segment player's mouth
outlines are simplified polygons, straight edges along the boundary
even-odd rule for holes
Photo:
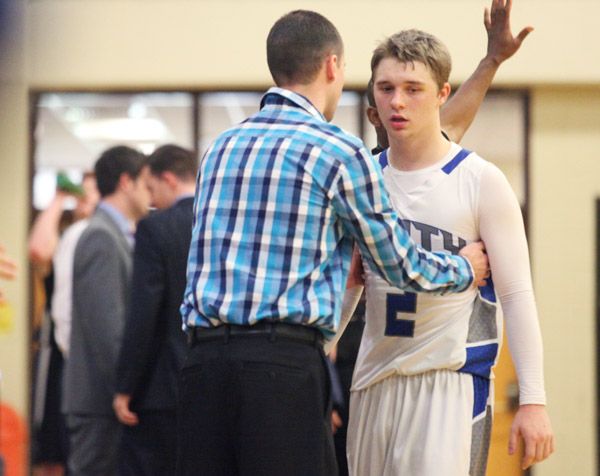
[[[398,130],[405,129],[408,123],[408,119],[401,115],[392,115],[390,119],[390,123],[393,129]]]

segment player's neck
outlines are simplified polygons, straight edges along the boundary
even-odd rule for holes
[[[388,154],[389,161],[394,168],[405,171],[413,171],[429,167],[439,161],[448,153],[451,143],[443,137],[440,131],[436,130],[429,134],[423,134],[416,136],[397,138],[399,137],[390,137],[390,146]]]

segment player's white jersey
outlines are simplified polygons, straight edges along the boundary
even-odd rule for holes
[[[365,260],[366,286],[366,324],[354,373],[353,390],[363,389],[393,374],[412,375],[438,369],[449,369],[473,374],[485,378],[491,378],[491,368],[496,362],[500,341],[501,324],[492,283],[479,290],[471,289],[461,293],[442,296],[405,292],[392,286],[370,269]],[[388,165],[385,151],[380,156],[385,183],[393,204],[414,240],[424,248],[433,251],[445,251],[455,254],[466,244],[480,239],[478,217],[480,177],[485,168],[491,165],[480,157],[453,143],[446,157],[432,167],[404,173]]]

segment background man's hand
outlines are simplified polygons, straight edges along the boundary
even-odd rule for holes
[[[485,248],[482,241],[471,243],[460,250],[459,255],[467,259],[470,263],[473,269],[474,274],[473,285],[477,287],[486,285],[486,280],[490,275],[490,271],[488,258],[485,252]]]
[[[131,396],[124,394],[116,394],[113,400],[113,408],[117,417],[120,422],[126,425],[131,426],[137,425],[139,422],[138,415],[130,411],[129,407]]]

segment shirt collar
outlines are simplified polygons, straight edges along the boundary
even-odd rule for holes
[[[182,201],[183,200],[190,198],[194,198],[194,194],[192,193],[185,193],[178,196],[173,204],[174,205]]]
[[[306,97],[287,89],[276,87],[271,87],[264,95],[261,101],[261,109],[268,105],[280,105],[286,102],[291,103],[295,106],[300,107],[313,116],[327,122],[323,115]]]
[[[102,210],[109,215],[116,224],[128,241],[131,241],[133,236],[134,231],[134,227],[131,222],[127,219],[123,213],[113,206],[105,201],[101,201],[97,207]]]

